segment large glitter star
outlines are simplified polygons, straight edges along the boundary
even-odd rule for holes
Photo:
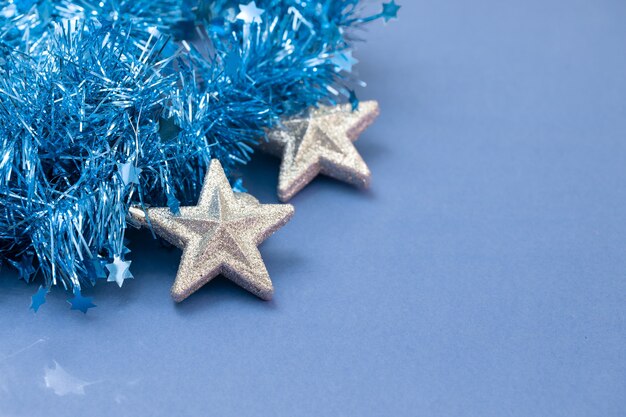
[[[288,204],[259,204],[257,200],[249,194],[233,192],[218,160],[213,160],[206,176],[197,206],[181,207],[179,216],[173,215],[169,208],[151,208],[147,210],[147,220],[144,212],[135,208],[131,209],[131,215],[145,225],[148,220],[157,234],[174,245],[184,250],[178,272],[171,293],[175,301],[180,302],[218,275],[222,274],[243,288],[265,300],[271,299],[273,292],[273,286],[257,246],[286,223],[293,216],[294,208]]]
[[[375,119],[379,113],[379,104],[375,101],[367,101],[359,103],[358,110],[353,111],[350,103],[334,106],[325,106],[315,109],[310,109],[307,117],[296,117],[283,121],[282,127],[269,131],[267,141],[261,146],[266,151],[282,157],[279,177],[278,194],[281,201],[288,201],[320,173],[362,187],[368,187],[371,175],[367,166],[352,143],[357,140],[359,136]]]

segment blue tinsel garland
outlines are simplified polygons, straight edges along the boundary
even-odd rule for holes
[[[245,4],[229,0],[112,0],[0,0],[0,257],[17,268],[21,277],[28,281],[39,273],[46,288],[60,284],[80,297],[80,287],[106,277],[105,267],[114,257],[123,259],[127,250],[123,242],[129,204],[168,205],[173,211],[195,200],[209,159],[218,157],[231,177],[236,164],[247,162],[256,144],[281,115],[294,114],[320,102],[337,102],[353,95],[348,87],[357,81],[352,78],[351,30],[375,19],[394,17],[398,9],[393,1],[384,5],[383,12],[363,17],[360,0],[262,0]],[[245,15],[251,6],[256,15]]]

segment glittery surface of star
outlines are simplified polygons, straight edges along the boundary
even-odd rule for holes
[[[132,261],[124,261],[121,257],[117,255],[113,257],[113,261],[105,266],[109,272],[107,282],[115,282],[121,287],[126,279],[134,278],[130,272],[129,268]]]
[[[353,144],[359,136],[375,119],[379,113],[379,107],[377,101],[366,101],[358,104],[357,111],[352,111],[352,104],[348,103],[335,106],[325,106],[310,110],[307,116],[290,118],[282,122],[284,126],[268,131],[267,140],[262,146],[265,151],[282,157],[279,177],[278,194],[281,201],[288,201],[320,173],[360,187],[368,187],[370,180],[370,171]]]
[[[224,276],[262,299],[269,300],[273,294],[273,286],[257,246],[286,223],[293,216],[294,208],[288,204],[261,204],[251,195],[244,193],[234,193],[218,160],[213,160],[205,178],[198,205],[188,207],[181,207],[179,216],[173,215],[168,208],[149,208],[146,215],[141,209],[132,208],[130,212],[134,218],[145,225],[148,219],[156,234],[183,250],[180,266],[171,292],[173,299],[179,303],[219,274]]]
[[[247,24],[256,23],[261,23],[262,21],[261,16],[264,12],[264,10],[257,7],[254,0],[246,5],[241,4],[239,7],[240,11],[238,15],[237,14],[237,19],[243,21]]]
[[[92,297],[86,297],[82,296],[80,290],[76,289],[74,292],[74,298],[66,300],[71,306],[70,310],[77,310],[82,312],[86,314],[89,309],[97,306],[92,303]]]
[[[382,15],[385,21],[386,22],[387,22],[393,18],[397,18],[397,15],[399,10],[401,6],[397,5],[394,0],[391,0],[393,1],[387,3],[383,3],[383,10]]]
[[[139,184],[139,176],[143,170],[137,167],[130,162],[125,163],[119,163],[117,164],[120,177],[124,185],[135,184]]]
[[[30,309],[34,310],[34,312],[37,312],[40,307],[46,302],[46,295],[48,291],[44,286],[39,286],[39,288],[37,292],[31,297],[31,302]]]

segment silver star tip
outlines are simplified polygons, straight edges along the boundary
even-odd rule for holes
[[[372,113],[374,118],[380,114],[380,106],[378,101],[374,100],[367,100],[369,101],[364,101],[359,103],[358,110],[359,112],[368,113]]]
[[[222,165],[219,159],[215,158],[211,159],[209,168],[208,170],[209,172],[214,171],[217,173],[224,175]]]
[[[291,204],[284,204],[285,218],[285,223],[287,222],[294,216],[295,212],[295,206]]]
[[[297,187],[293,185],[289,186],[283,186],[282,187],[280,183],[277,189],[277,194],[278,198],[282,203],[286,203],[298,193],[304,186]]]
[[[355,113],[358,118],[358,123],[351,127],[347,133],[347,134],[351,141],[356,141],[363,132],[371,125],[372,125],[380,114],[380,107],[378,101],[370,100],[359,103],[359,106]]]
[[[363,189],[367,189],[370,187],[371,181],[371,173],[367,167],[366,166],[367,171],[360,176],[355,183],[359,188]]]
[[[271,281],[268,279],[261,282],[257,282],[252,286],[245,285],[245,289],[261,299],[265,301],[270,301],[273,297],[274,289]],[[198,288],[189,287],[182,285],[177,285],[176,281],[170,290],[171,296],[176,303],[179,303],[183,301],[195,292],[196,292]]]
[[[192,294],[198,290],[203,284],[199,284],[198,282],[194,282],[195,286],[191,286],[182,282],[179,282],[177,278],[174,283],[170,290],[171,296],[175,302],[179,303],[186,299]]]
[[[177,289],[173,287],[172,287],[171,291],[171,295],[174,301],[178,303],[182,302],[184,300],[191,295],[192,292],[183,290],[184,289]]]
[[[268,280],[267,283],[260,284],[255,288],[250,291],[251,292],[255,295],[261,299],[265,301],[269,301],[273,298],[274,290],[271,281]]]

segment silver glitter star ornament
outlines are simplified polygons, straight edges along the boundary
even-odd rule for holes
[[[150,223],[155,233],[174,245],[184,250],[177,275],[171,291],[174,300],[180,302],[218,275],[223,275],[243,288],[265,300],[271,299],[273,294],[273,286],[257,246],[289,221],[294,213],[293,205],[286,204],[261,204],[249,194],[233,192],[218,160],[213,160],[206,176],[198,203],[194,206],[180,208],[180,215],[174,215],[169,208],[149,208],[146,213],[137,208],[131,208],[131,216],[144,225]]]
[[[267,141],[261,145],[263,150],[282,158],[279,177],[278,196],[281,201],[288,201],[320,173],[366,189],[369,184],[371,175],[370,171],[353,144],[367,127],[372,124],[379,114],[379,106],[377,101],[360,102],[358,109],[353,111],[350,103],[309,109],[307,116],[291,118],[283,121],[281,127],[267,132]]]

